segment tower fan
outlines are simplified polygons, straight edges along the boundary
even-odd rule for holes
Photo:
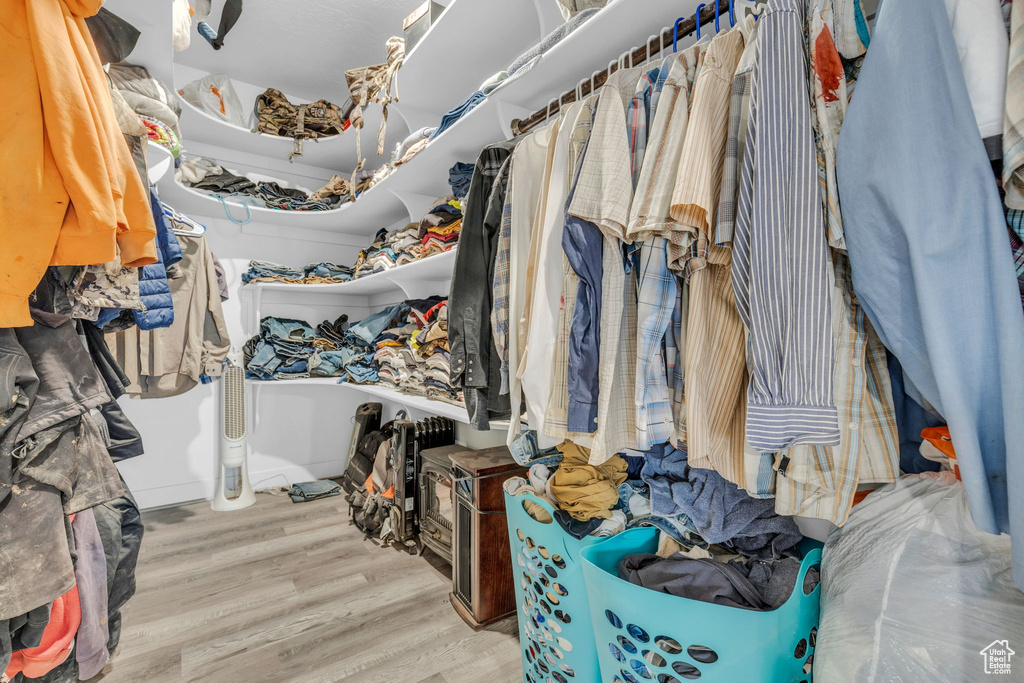
[[[256,501],[248,476],[245,413],[245,383],[242,350],[232,347],[227,356],[227,362],[221,383],[222,393],[222,410],[220,450],[220,476],[216,493],[211,503],[212,509],[216,511],[229,511],[248,507]]]

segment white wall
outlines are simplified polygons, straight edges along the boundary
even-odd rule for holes
[[[126,413],[142,434],[146,454],[119,464],[119,468],[143,508],[211,497],[218,477],[219,380],[209,385],[200,385],[181,396],[163,399],[120,399]],[[344,459],[350,436],[350,419],[362,398],[337,386],[288,386],[279,383],[262,389],[258,405],[259,429],[248,437],[250,478],[254,485],[270,486],[341,474],[344,468]],[[341,245],[242,234],[241,228],[225,219],[195,216],[208,227],[205,238],[226,269],[231,297],[223,306],[233,345],[241,346],[252,333],[243,329],[243,303],[239,280],[250,259],[271,260],[295,266],[326,260],[354,264],[358,249]],[[266,304],[267,314],[308,319],[312,324],[347,311],[356,320],[368,311],[322,297],[312,304],[309,296],[300,304]]]

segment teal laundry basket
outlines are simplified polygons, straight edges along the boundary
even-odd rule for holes
[[[513,496],[505,493],[505,503],[513,567],[524,682],[529,683],[593,683],[600,680],[597,656],[580,557],[580,549],[604,540],[588,536],[580,541],[567,534],[553,518],[554,510],[550,504],[529,493]],[[527,512],[523,502],[535,504],[544,511],[536,515],[547,521],[539,521]]]
[[[805,596],[802,587],[807,571],[821,562],[821,548],[810,549],[804,556],[792,596],[776,610],[765,612],[741,609],[682,598],[638,586],[617,577],[618,562],[626,555],[657,552],[658,529],[640,528],[626,531],[581,551],[601,675],[590,680],[608,683],[683,683],[694,679],[707,683],[809,683],[819,614],[820,584]]]

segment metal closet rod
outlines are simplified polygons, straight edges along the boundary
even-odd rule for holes
[[[546,120],[550,114],[554,114],[563,106],[577,100],[577,89],[575,88],[562,94],[558,99],[558,108],[551,111],[554,100],[544,107],[524,119],[514,119],[511,124],[512,135],[518,135],[526,132]],[[652,46],[648,43],[631,51],[629,58],[631,64],[639,64],[641,59],[648,60],[654,55],[672,46],[674,35],[674,28],[668,28],[662,34],[658,45]],[[596,73],[592,78],[584,80],[578,89],[582,96],[586,96],[604,84],[609,76],[619,68],[620,59],[608,67]],[[685,20],[678,25],[679,36],[686,36],[697,29],[696,15]],[[702,26],[716,18],[716,7],[714,3],[708,3],[700,14]],[[723,0],[718,3],[718,15],[728,14],[730,2]]]

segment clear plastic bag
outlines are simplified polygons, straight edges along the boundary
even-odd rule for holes
[[[239,99],[234,89],[230,79],[226,74],[210,74],[200,79],[189,83],[181,89],[180,94],[189,103],[210,115],[239,127],[250,129],[247,112],[243,110]]]
[[[1024,681],[1024,594],[1013,583],[1009,536],[984,533],[972,523],[962,485],[951,472],[905,476],[873,493],[854,509],[847,524],[829,535],[822,562],[821,618],[814,657],[814,680],[838,683],[846,681],[888,683],[894,681],[959,681],[982,680],[1008,650],[1020,649],[1020,660],[1010,657],[1008,674],[1003,680]]]

